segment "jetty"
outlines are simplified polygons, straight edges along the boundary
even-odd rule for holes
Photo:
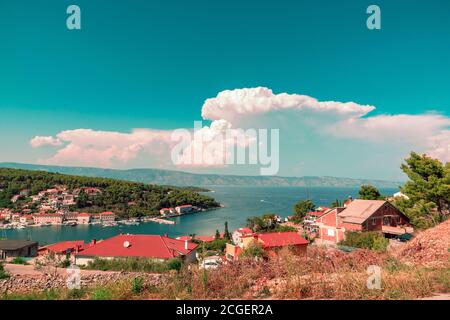
[[[157,218],[150,218],[145,221],[153,222],[161,224],[175,225],[176,224],[175,221],[165,219]]]

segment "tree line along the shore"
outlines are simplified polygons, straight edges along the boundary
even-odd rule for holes
[[[31,210],[35,209],[36,203],[32,202],[30,197],[26,196],[13,203],[11,199],[25,189],[29,191],[29,196],[35,195],[44,190],[58,186],[63,186],[70,191],[79,188],[91,187],[100,189],[101,193],[93,196],[81,190],[77,197],[76,202],[69,210],[78,211],[100,212],[105,211],[114,211],[119,218],[125,218],[159,214],[159,209],[166,207],[173,207],[186,204],[190,204],[205,209],[213,208],[221,206],[212,198],[193,191],[197,189],[161,186],[104,178],[73,176],[40,171],[0,168],[0,208],[6,208],[17,210],[25,206]]]

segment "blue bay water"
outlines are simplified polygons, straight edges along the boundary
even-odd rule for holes
[[[297,187],[227,187],[222,186],[218,187],[207,187],[214,191],[207,194],[223,204],[225,208],[174,218],[176,225],[165,225],[148,222],[135,226],[120,225],[115,227],[103,227],[99,225],[80,225],[75,227],[61,226],[32,227],[20,230],[0,230],[0,237],[6,237],[10,239],[28,239],[37,241],[42,245],[68,240],[82,240],[89,241],[93,239],[105,239],[121,233],[140,234],[166,234],[173,237],[192,234],[203,235],[213,235],[217,229],[223,232],[224,222],[228,221],[230,231],[246,225],[246,218],[253,216],[259,216],[265,213],[276,213],[284,217],[291,215],[294,204],[300,200],[310,198],[318,206],[328,206],[336,199],[343,200],[350,196],[356,197],[358,193],[358,188],[344,188],[322,187],[311,188]],[[381,189],[382,194],[390,195],[398,191],[397,189]]]

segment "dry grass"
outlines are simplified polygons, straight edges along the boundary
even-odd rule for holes
[[[308,252],[308,258],[296,256],[287,250],[281,251],[277,257],[266,261],[250,259],[245,259],[224,265],[220,269],[205,271],[193,265],[183,267],[179,272],[173,271],[163,286],[153,286],[145,285],[137,291],[133,283],[133,279],[129,279],[105,285],[77,290],[63,290],[55,292],[8,297],[18,299],[87,299],[108,300],[152,299],[352,299],[414,299],[430,296],[435,292],[446,293],[450,292],[450,268],[429,268],[407,265],[387,254],[364,250],[360,250],[349,253],[321,248],[311,247]],[[381,289],[368,289],[367,284],[368,275],[366,271],[369,265],[376,265],[382,268],[382,278]]]
[[[420,267],[413,267],[404,265],[388,255],[365,250],[360,250],[349,253],[344,253],[337,251],[312,248],[307,259],[293,255],[287,251],[281,252],[278,257],[267,261],[257,261],[250,259],[245,259],[225,265],[219,270],[204,271],[196,268],[185,269],[172,277],[169,285],[163,288],[159,293],[159,298],[170,299],[258,299],[262,298],[279,299],[414,299],[431,295],[434,292],[449,292],[449,269],[427,269]],[[376,265],[382,267],[382,278],[381,289],[368,289],[367,284],[368,275],[366,271],[369,265]]]

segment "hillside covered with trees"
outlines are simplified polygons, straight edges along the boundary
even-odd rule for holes
[[[74,205],[68,209],[72,211],[86,211],[90,212],[113,211],[120,217],[132,217],[155,214],[159,214],[159,209],[165,207],[173,207],[185,204],[191,204],[203,209],[218,207],[218,203],[212,198],[187,189],[161,186],[104,178],[98,178],[66,175],[41,171],[35,171],[0,168],[0,208],[6,208],[17,209],[26,206],[33,210],[34,205],[30,198],[44,190],[59,186],[63,186],[70,192],[78,188],[98,188],[102,192],[94,196],[80,191]],[[19,195],[22,190],[28,190],[27,196],[22,196],[15,202],[11,201],[13,197]]]

